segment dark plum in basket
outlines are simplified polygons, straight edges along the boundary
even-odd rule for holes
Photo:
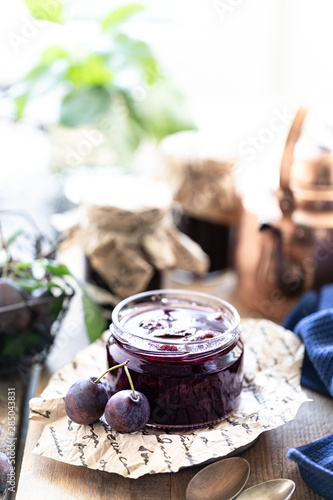
[[[8,458],[4,453],[0,452],[0,492],[3,492],[8,486],[9,479],[9,475],[11,470],[11,464]]]
[[[91,377],[78,380],[72,385],[68,391],[65,398],[65,409],[68,416],[72,421],[78,424],[91,424],[97,421],[103,415],[105,407],[108,401],[108,397],[107,392],[104,386],[101,382],[95,382],[98,377]]]
[[[29,310],[27,307],[23,307],[17,310],[0,314],[0,331],[5,334],[14,335],[24,330],[29,324],[31,315]],[[27,296],[18,284],[9,278],[0,277],[0,307],[4,307],[26,302]]]

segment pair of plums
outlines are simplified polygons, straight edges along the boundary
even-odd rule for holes
[[[120,432],[129,433],[138,431],[145,426],[150,417],[150,406],[148,400],[145,395],[135,389],[127,366],[128,360],[123,363],[110,368],[102,375],[99,378],[93,377],[81,379],[74,383],[69,389],[65,398],[65,406],[66,412],[70,419],[76,423],[81,424],[91,424],[97,421],[104,414],[105,420],[113,430]],[[131,389],[118,391],[109,398],[107,391],[101,380],[104,375],[110,371],[123,368],[125,370]]]

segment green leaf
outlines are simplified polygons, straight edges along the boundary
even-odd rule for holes
[[[110,94],[106,88],[97,86],[99,87],[85,88],[77,88],[72,90],[63,100],[61,108],[61,115],[60,120],[62,125],[69,127],[73,127],[90,124],[96,124],[109,109],[110,105]]]
[[[31,262],[21,262],[23,261],[15,263],[14,269],[18,268],[17,269],[19,270],[22,269],[31,268]]]
[[[84,314],[84,318],[88,336],[91,343],[97,340],[106,327],[106,322],[103,316],[100,308],[89,296],[81,283],[69,270],[64,264],[58,264],[54,261],[46,261],[44,265],[49,271],[58,276],[69,275],[74,279],[81,290],[82,296],[82,303]],[[57,304],[52,307],[57,307]]]
[[[107,67],[104,58],[98,55],[94,54],[89,54],[84,61],[79,64],[74,64],[68,69],[67,77],[74,85],[91,86],[105,85],[109,83],[112,78],[113,74]]]
[[[89,296],[86,291],[81,288],[82,292],[82,302],[84,313],[85,323],[87,331],[88,337],[91,343],[97,340],[105,329],[106,327],[106,322],[102,315],[101,309],[99,307]]]
[[[59,299],[58,301],[50,302],[48,304],[48,308],[50,312],[51,318],[53,322],[57,319],[60,312],[62,308],[63,302],[63,298],[59,297]]]
[[[53,90],[65,79],[68,71],[69,62],[63,58],[59,58],[51,64],[46,63],[42,63],[32,70],[27,76],[24,83],[27,85],[28,89],[38,96],[42,93],[44,94]]]
[[[130,67],[132,71],[135,70],[139,71],[140,77],[145,79],[146,73],[157,73],[157,63],[151,50],[147,43],[130,37],[124,33],[119,33],[111,38],[113,43],[110,55],[110,63],[113,67],[116,63],[116,67],[126,72]]]
[[[45,260],[47,261],[41,261],[41,264],[53,274],[57,276],[71,275],[71,273],[66,265],[62,264],[60,264],[55,261]]]
[[[16,241],[16,239],[25,231],[22,229],[18,229],[8,238],[7,243],[7,245],[11,245],[12,243]]]
[[[30,275],[32,277],[22,277],[16,276],[14,280],[25,292],[30,293],[40,288],[44,287],[44,282],[40,280],[37,280]]]
[[[25,346],[20,337],[6,335],[2,335],[1,350],[1,355],[4,356],[16,356],[24,354],[25,350]]]
[[[57,59],[53,64],[40,63],[27,74],[20,84],[13,88],[12,95],[17,109],[15,110],[17,118],[22,118],[24,114],[27,104],[32,100],[55,90],[60,83],[64,80],[68,69],[68,62],[64,59]]]
[[[147,134],[155,137],[158,141],[171,134],[184,130],[188,130],[195,129],[195,125],[189,118],[185,108],[183,97],[180,93],[174,90],[170,85],[165,82],[161,82],[156,88],[147,89],[147,96],[144,100],[136,102],[135,109],[135,114],[132,118],[138,117]]]
[[[21,120],[24,115],[24,112],[28,103],[29,98],[27,93],[22,94],[14,98],[15,106],[15,110],[16,118]]]
[[[2,334],[2,339],[1,356],[17,356],[21,355],[25,353],[30,349],[37,345],[38,343],[43,337],[41,334],[28,330],[24,332],[24,334],[19,336],[9,335]]]
[[[120,94],[118,90],[118,95],[115,95],[112,101],[112,105],[110,110],[109,119],[112,124],[108,138],[110,145],[116,156],[117,160],[121,165],[128,166],[133,156],[134,152],[146,134],[140,123],[132,119],[129,105],[125,99],[125,93],[123,90]],[[129,103],[132,104],[130,95],[129,97]]]
[[[69,57],[69,52],[64,48],[58,45],[53,45],[44,50],[44,51],[41,58],[41,64],[44,65],[49,65],[58,60],[59,59]]]
[[[103,32],[117,27],[128,20],[134,15],[139,12],[145,9],[145,6],[141,4],[129,4],[120,7],[111,12],[102,22],[102,28]]]
[[[34,17],[38,19],[42,19],[58,23],[62,23],[63,6],[61,0],[25,0],[26,4],[34,16]]]
[[[46,288],[52,291],[52,289],[57,289],[64,293],[65,291],[65,286],[61,286],[61,280],[60,284],[52,282],[52,277],[72,276],[66,265],[60,264],[53,260],[40,259],[30,263],[26,262],[14,263],[12,269],[15,273],[15,277],[12,277],[18,285],[22,287],[22,289],[28,293],[30,293],[38,289],[44,289]],[[34,273],[39,266],[51,273],[51,276],[46,276],[39,273],[35,278]]]

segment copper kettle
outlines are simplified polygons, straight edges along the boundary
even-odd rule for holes
[[[239,242],[236,259],[239,276],[239,284],[238,291],[240,299],[253,309],[260,311],[262,315],[279,321],[298,299],[302,292],[312,288],[316,289],[327,283],[333,282],[333,151],[328,144],[318,143],[311,145],[311,151],[301,155],[295,155],[295,146],[305,146],[309,151],[309,139],[301,139],[301,134],[308,111],[302,108],[297,112],[287,138],[280,169],[280,186],[275,196],[279,211],[279,218],[275,220],[257,220],[254,214],[244,211],[241,224]],[[249,238],[251,238],[252,252],[246,252],[244,247],[249,246]],[[251,234],[251,227],[255,228],[256,235]]]

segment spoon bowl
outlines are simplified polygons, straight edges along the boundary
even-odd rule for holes
[[[292,480],[286,479],[275,479],[258,484],[242,492],[237,498],[237,500],[286,500],[290,499],[295,489],[295,484]]]
[[[246,459],[239,457],[233,457],[224,459],[207,466],[196,474],[189,483],[186,492],[186,500],[231,500],[237,496],[243,489],[248,479],[250,472],[250,465]]]

